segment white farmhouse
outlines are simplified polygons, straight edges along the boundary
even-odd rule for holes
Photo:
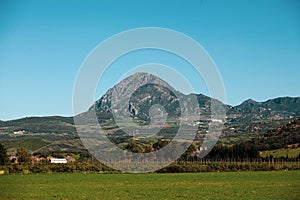
[[[50,163],[56,163],[60,164],[67,163],[67,160],[64,158],[50,158],[49,161],[50,159]]]

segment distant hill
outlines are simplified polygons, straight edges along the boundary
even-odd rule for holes
[[[74,124],[73,117],[49,116],[51,117],[29,117],[15,120],[7,121],[0,123],[0,142],[4,144],[10,154],[14,154],[17,148],[21,146],[26,148],[31,152],[42,150],[48,152],[52,152],[49,150],[53,150],[55,146],[63,146],[70,141],[76,140],[78,138]],[[64,150],[71,151],[81,149],[83,145],[78,145],[77,142],[75,146],[68,145],[70,146]]]
[[[289,122],[286,124],[280,127],[274,129],[264,134],[260,135],[257,137],[248,142],[247,143],[255,146],[257,149],[262,150],[272,150],[276,149],[285,148],[298,147],[300,143],[300,118],[296,119],[296,120]]]
[[[223,132],[223,138],[219,141],[227,144],[244,142],[252,138],[265,133],[283,125],[290,121],[295,119],[300,116],[300,97],[278,97],[280,98],[271,99],[264,102],[258,102],[254,100],[250,99],[245,101],[241,104],[237,106],[228,106],[227,113],[227,121],[224,127]]]
[[[28,117],[20,119],[15,120],[7,121],[0,123],[0,131],[15,132],[15,131],[24,130],[28,132],[35,133],[71,133],[69,134],[76,132],[74,125],[73,117],[72,117],[71,117],[49,116],[51,117]]]
[[[243,103],[228,110],[228,115],[234,116],[233,121],[239,121],[262,120],[267,120],[267,119],[271,120],[290,119],[288,118],[300,116],[300,97],[280,97],[274,99],[268,100],[264,102],[257,102],[251,99],[244,101]]]
[[[7,121],[3,123],[6,123],[7,125],[11,124],[22,123],[37,123],[50,122],[63,122],[67,123],[74,124],[74,122],[73,117],[69,117],[55,116],[47,116],[43,117],[27,117],[19,119]]]

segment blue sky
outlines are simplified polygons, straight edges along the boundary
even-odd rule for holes
[[[59,115],[68,116],[72,115],[72,98],[73,86],[76,76],[81,64],[92,49],[102,41],[115,34],[130,29],[142,27],[162,27],[176,30],[193,38],[205,48],[218,67],[223,79],[227,98],[226,103],[236,105],[249,98],[261,101],[281,96],[300,96],[300,2],[296,0],[244,1],[182,1],[177,0],[167,1],[75,1],[68,0],[62,1],[11,1],[1,0],[0,6],[0,120],[6,120],[29,116]],[[110,87],[117,83],[121,76],[116,66],[112,74],[106,73],[106,79],[98,85],[98,89],[95,98],[99,97]],[[137,61],[120,63],[130,68],[129,64],[141,64],[145,61],[163,61],[164,57],[156,53],[147,53],[134,55]],[[196,93],[208,94],[202,81],[188,77],[195,86]],[[178,62],[172,61],[170,65],[178,66]]]

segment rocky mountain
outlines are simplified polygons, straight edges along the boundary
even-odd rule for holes
[[[109,90],[98,100],[92,105],[88,111],[79,115],[88,119],[88,115],[90,111],[95,110],[101,124],[108,124],[104,129],[111,135],[116,135],[112,139],[118,143],[125,142],[129,138],[124,138],[123,133],[112,122],[113,114],[121,114],[121,116],[134,118],[136,121],[149,122],[153,114],[157,115],[167,116],[167,126],[163,128],[160,136],[167,138],[168,134],[172,135],[178,128],[178,119],[182,113],[180,109],[180,99],[184,98],[190,101],[194,96],[199,106],[199,110],[192,106],[196,104],[186,105],[188,112],[200,115],[203,121],[212,119],[210,110],[212,102],[220,104],[226,110],[227,114],[226,122],[223,131],[223,137],[220,141],[224,144],[229,144],[247,141],[258,136],[263,135],[295,119],[300,116],[300,97],[282,97],[273,99],[263,102],[257,102],[250,99],[237,106],[226,105],[219,101],[201,94],[191,95],[184,95],[173,88],[167,83],[159,78],[153,75],[145,73],[138,73],[126,78]],[[51,117],[31,117],[8,121],[0,121],[0,142],[8,146],[13,151],[17,145],[24,144],[31,148],[32,151],[47,151],[64,147],[65,151],[80,149],[82,152],[83,147],[80,143],[72,117],[64,117],[55,116]],[[199,125],[199,139],[207,132],[207,126],[201,121],[192,125]],[[46,144],[43,146],[35,146],[36,141],[40,141],[39,144]],[[286,144],[283,140],[282,144]]]
[[[190,105],[184,105],[188,113],[199,114],[203,117],[210,118],[211,110],[211,105],[212,101],[216,104],[220,105],[226,109],[230,107],[215,99],[213,99],[202,94],[195,94],[185,95],[174,89],[167,83],[154,75],[145,73],[137,73],[126,78],[109,90],[89,109],[90,111],[95,109],[99,117],[104,116],[108,113],[116,112],[119,115],[121,111],[125,117],[127,111],[131,117],[135,117],[146,121],[150,119],[150,115],[149,111],[152,105],[160,105],[170,117],[176,118],[180,117],[180,102],[189,102]],[[195,106],[198,102],[199,108]]]
[[[188,97],[177,91],[161,79],[153,75],[145,73],[137,73],[126,78],[105,93],[90,109],[91,110],[95,109],[100,117],[105,115],[105,113],[111,113],[112,109],[117,110],[122,110],[122,112],[129,112],[131,117],[137,117],[144,120],[149,120],[149,109],[152,105],[159,104],[163,106],[168,114],[175,117],[180,115],[180,111],[179,98]],[[197,101],[200,109],[199,113],[203,117],[209,118],[210,116],[211,105],[212,101],[217,102],[223,106],[226,111],[228,123],[247,123],[256,120],[286,120],[291,119],[300,115],[300,97],[281,97],[268,100],[264,102],[260,102],[250,99],[237,106],[226,105],[219,101],[206,96],[202,94],[196,94]],[[115,106],[112,106],[112,97],[115,96],[114,102]],[[125,102],[119,102],[121,98]]]
[[[131,76],[130,76],[123,80],[112,88],[107,91],[89,110],[95,109],[98,113],[110,113],[121,114],[126,116],[126,112],[130,114],[131,117],[137,117],[144,120],[149,120],[149,110],[152,105],[159,104],[172,116],[180,116],[180,110],[178,96],[182,96],[182,94],[173,89],[169,84],[157,77],[151,74],[143,73],[137,73]]]

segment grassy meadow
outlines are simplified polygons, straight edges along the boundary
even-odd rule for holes
[[[296,171],[280,171],[258,172],[231,172],[189,173],[167,174],[98,174],[69,173],[37,174],[22,175],[18,174],[10,175],[0,175],[0,199],[290,199],[299,199],[300,195],[300,170]]]
[[[287,148],[281,149],[280,149],[264,151],[261,152],[260,156],[263,158],[267,157],[271,155],[275,158],[284,157],[288,156],[289,158],[293,158],[297,157],[300,153],[300,147],[296,148],[292,148],[286,149]]]

